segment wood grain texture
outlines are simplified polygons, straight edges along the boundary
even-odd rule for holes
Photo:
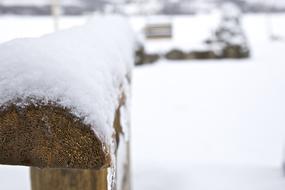
[[[111,143],[113,148],[106,148],[105,144],[98,138],[91,128],[91,126],[85,125],[81,119],[74,116],[70,110],[60,107],[53,103],[45,104],[38,102],[29,104],[23,107],[18,106],[14,103],[6,105],[0,109],[0,164],[32,166],[31,171],[31,182],[32,190],[130,190],[130,164],[129,139],[128,134],[124,130],[129,127],[126,116],[126,104],[127,98],[123,92],[119,99],[119,104],[114,115],[114,122],[113,124],[114,132]]]
[[[47,169],[31,168],[31,182],[32,180],[31,186],[33,190],[107,190],[108,188],[107,173],[107,169],[97,170],[99,171],[93,170],[89,170],[67,169]]]
[[[125,98],[126,97],[122,96],[119,107],[115,114],[115,118],[113,126],[115,133],[113,137],[116,147],[112,154],[114,159],[112,163],[110,168],[106,169],[97,170],[87,169],[83,170],[69,169],[47,169],[31,168],[31,172],[32,190],[97,190],[131,190],[130,165],[130,153],[129,142],[126,137],[123,131],[122,126],[121,115],[120,109],[125,103]]]
[[[90,169],[100,169],[110,166],[110,155],[104,147],[105,145],[97,138],[96,134],[92,131],[90,126],[84,125],[82,121],[71,114],[68,110],[52,104],[48,105],[32,104],[23,108],[11,104],[0,111],[0,164],[33,166],[43,168],[67,168]]]

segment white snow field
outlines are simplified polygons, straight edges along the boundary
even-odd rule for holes
[[[273,42],[268,39],[267,21],[265,15],[247,15],[243,21],[252,51],[252,58],[247,60],[197,61],[172,62],[163,60],[156,64],[139,67],[135,68],[133,75],[132,125],[133,181],[133,190],[279,190],[283,190],[285,186],[285,178],[282,174],[281,166],[285,143],[285,98],[285,65],[284,59],[285,41]],[[0,41],[6,41],[18,36],[23,37],[23,32],[29,36],[37,36],[50,31],[37,27],[34,24],[44,25],[49,20],[45,18],[34,19],[3,17],[0,21]],[[30,189],[28,172],[28,168],[0,166],[0,189],[11,190]],[[174,17],[173,22],[184,24],[185,32],[189,32],[189,40],[193,37],[199,37],[199,31],[204,34],[202,26],[209,24],[207,19],[200,19],[194,16],[188,17]],[[285,37],[285,15],[275,15],[273,19],[274,33]],[[35,28],[21,28],[11,36],[8,32],[16,28],[24,22]],[[61,22],[76,23],[85,22],[81,18],[67,18]],[[43,31],[36,32],[38,28]]]

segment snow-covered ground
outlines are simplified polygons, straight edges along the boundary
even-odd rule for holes
[[[252,59],[241,61],[232,60],[212,61],[171,62],[162,61],[158,64],[135,69],[133,88],[133,121],[132,125],[133,129],[134,180],[136,189],[157,189],[232,190],[251,190],[255,189],[278,190],[284,189],[285,181],[282,175],[280,166],[284,147],[285,133],[284,123],[285,103],[284,97],[285,93],[285,69],[283,53],[285,49],[285,42],[269,42],[265,16],[250,15],[244,19],[244,24],[252,50]],[[274,20],[274,33],[279,34],[285,34],[285,16],[277,16]]]
[[[1,16],[0,19],[0,42],[2,43],[11,40],[15,38],[38,37],[49,33],[54,32],[54,25],[52,17],[31,17],[27,16],[22,17],[12,16]],[[60,21],[60,29],[64,29],[69,28],[74,26],[78,26],[84,24],[90,19],[91,19],[91,16],[86,16],[84,17],[69,17],[61,18]]]
[[[133,83],[132,121],[133,185],[135,190],[157,190],[164,189],[190,190],[283,190],[285,186],[285,179],[282,175],[281,166],[285,143],[285,99],[285,68],[283,54],[285,47],[285,41],[273,42],[269,41],[266,17],[262,15],[247,15],[244,20],[244,24],[252,50],[252,58],[247,60],[201,61],[174,62],[162,61],[156,64],[135,68]],[[52,30],[52,22],[48,28],[49,19],[44,18],[32,19],[4,17],[0,19],[0,42],[16,37],[37,36]],[[20,168],[0,166],[0,189],[10,190],[29,189],[28,168]],[[275,34],[285,35],[285,15],[275,15],[273,21]],[[191,22],[185,17],[175,18],[176,22],[185,22],[185,31],[191,31],[191,23],[196,22],[194,17],[190,17]],[[70,27],[75,19],[76,25],[86,21],[82,18],[68,18],[61,24]],[[202,25],[207,25],[208,19],[203,19]],[[188,38],[192,38],[191,33]]]

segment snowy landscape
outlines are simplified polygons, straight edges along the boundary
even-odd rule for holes
[[[285,188],[285,178],[282,172],[282,163],[285,152],[285,99],[285,67],[284,63],[285,37],[285,14],[276,14],[271,17],[272,30],[276,36],[280,36],[279,41],[273,41],[269,38],[268,25],[268,16],[261,14],[248,14],[243,17],[243,26],[247,35],[252,54],[251,58],[243,60],[187,61],[171,61],[161,60],[154,64],[134,68],[132,86],[132,136],[133,190],[190,190],[280,190]],[[47,17],[28,17],[6,16],[0,18],[0,42],[6,42],[15,38],[34,37],[49,33],[53,31],[52,19]],[[183,34],[185,40],[178,38],[177,42],[181,47],[190,46],[208,35],[209,29],[216,23],[210,15],[198,15],[194,16],[176,16],[172,18],[173,25],[181,26],[177,32]],[[28,168],[0,166],[0,189],[9,190],[30,189]],[[63,17],[60,21],[61,29],[86,23],[91,18],[88,16],[80,17]],[[147,20],[142,17],[134,17],[129,20],[136,31]]]

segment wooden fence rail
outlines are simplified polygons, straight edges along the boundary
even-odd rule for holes
[[[129,138],[127,131],[129,127],[128,116],[128,110],[130,75],[133,59],[132,39],[125,37],[129,36],[124,19],[120,18],[104,18],[93,25],[62,32],[36,39],[20,40],[5,44],[0,47],[0,73],[4,73],[0,78],[0,164],[31,166],[31,182],[32,190],[129,190],[130,186]],[[81,115],[75,114],[78,106],[83,104],[92,107]],[[84,79],[76,86],[79,79],[86,76],[77,74],[85,72],[92,82],[90,89],[84,85],[90,81]],[[61,89],[53,80],[44,77],[45,73],[57,82],[68,81],[65,89]],[[63,70],[67,72],[67,77],[53,74]],[[110,33],[107,40],[101,40],[106,31]],[[126,46],[122,53],[117,53],[119,48]],[[111,44],[115,45],[108,50],[104,47]],[[45,65],[53,61],[52,69]],[[82,35],[91,37],[81,41]],[[45,62],[42,67],[37,66],[38,62]],[[107,61],[98,59],[101,57],[108,57]],[[19,58],[16,61],[6,54]],[[103,78],[98,78],[99,73],[105,74]],[[57,55],[59,49],[65,56]],[[90,122],[90,118],[95,118],[94,122]],[[50,95],[51,91],[57,93]],[[21,80],[17,82],[15,77]],[[92,87],[97,85],[99,89]],[[116,31],[114,35],[111,30]],[[46,51],[43,55],[36,57]],[[21,68],[19,73],[17,67]],[[56,77],[61,77],[58,81]],[[77,60],[76,55],[80,56]],[[94,105],[94,109],[90,104]]]

